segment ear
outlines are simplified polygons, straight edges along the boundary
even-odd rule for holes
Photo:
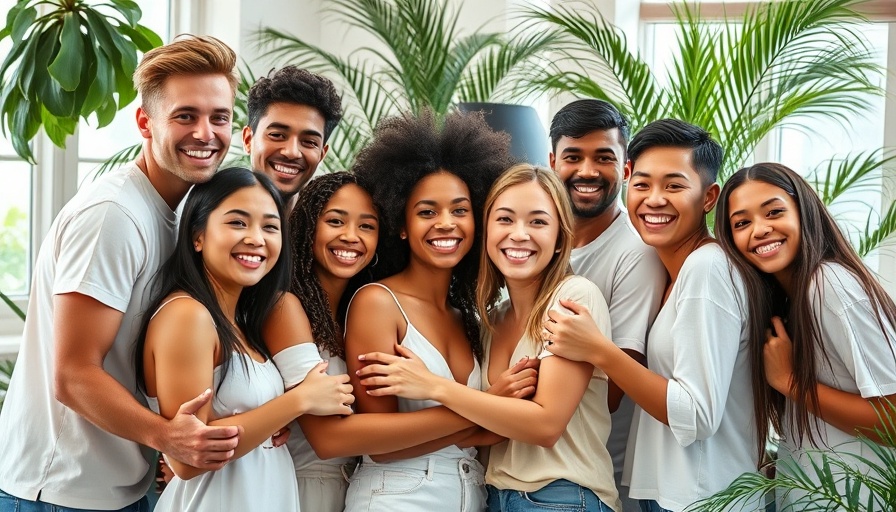
[[[555,163],[556,161],[555,153],[551,152],[549,154],[549,164],[551,169],[555,171],[556,171]]]
[[[152,120],[146,112],[143,107],[138,107],[136,114],[136,120],[139,132],[143,138],[148,139],[152,139]]]
[[[632,164],[631,160],[626,160],[626,162],[623,168],[623,181],[627,182],[631,178],[632,168]]]
[[[707,214],[713,209],[720,196],[720,187],[718,183],[714,183],[706,189],[704,200],[704,206],[703,211]]]
[[[321,161],[325,157],[329,149],[329,145],[328,144],[324,144],[321,154]]]
[[[199,233],[195,238],[193,243],[195,252],[201,252],[202,250],[204,239],[204,233]]]
[[[251,142],[253,135],[251,127],[247,125],[243,128],[242,133],[242,138],[244,146],[244,150],[245,150],[247,154],[251,154]]]

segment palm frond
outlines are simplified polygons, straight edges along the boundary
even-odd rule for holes
[[[25,314],[23,310],[9,297],[4,293],[0,290],[0,298],[21,320],[25,321]]]
[[[896,231],[896,202],[892,202],[886,212],[881,218],[877,227],[872,227],[870,219],[866,223],[864,230],[860,235],[857,245],[857,251],[861,257],[864,257],[888,243],[893,241],[892,237]]]

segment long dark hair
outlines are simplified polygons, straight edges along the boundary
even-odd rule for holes
[[[189,194],[181,215],[177,241],[174,251],[155,277],[153,298],[142,322],[135,353],[137,385],[144,390],[143,352],[147,330],[153,314],[167,296],[177,291],[183,291],[206,308],[211,315],[218,335],[222,369],[220,382],[224,381],[230,362],[229,354],[242,350],[237,333],[223,312],[205,270],[202,254],[194,249],[193,242],[197,234],[205,230],[211,213],[228,197],[242,188],[261,186],[274,200],[281,219],[285,218],[284,206],[277,189],[266,175],[243,168],[235,167],[218,171],[208,182],[194,186]],[[243,289],[237,303],[235,321],[250,347],[268,358],[270,354],[262,339],[262,324],[287,286],[291,259],[288,244],[281,244],[280,256],[271,270],[256,284]],[[287,222],[282,222],[281,236],[287,240]]]
[[[740,170],[731,176],[722,189],[716,211],[715,232],[719,243],[743,277],[749,298],[749,316],[752,375],[759,448],[762,455],[770,423],[779,433],[784,433],[783,414],[786,406],[794,420],[798,437],[807,435],[812,445],[818,446],[811,428],[810,410],[818,411],[817,374],[817,354],[831,366],[821,335],[820,315],[813,311],[812,303],[820,300],[824,282],[818,271],[823,262],[831,262],[841,265],[854,275],[869,298],[880,329],[886,335],[885,322],[896,326],[896,306],[861,260],[815,192],[804,179],[787,167],[774,163],[761,163]],[[784,290],[773,277],[754,268],[735,246],[730,223],[730,194],[748,181],[758,181],[780,188],[794,200],[798,208],[801,241],[795,260],[791,263],[792,282],[799,285],[793,289],[787,305]],[[800,362],[794,366],[793,391],[796,399],[788,401],[766,382],[763,353],[767,330],[774,314],[787,318],[787,329],[793,343],[793,361]]]
[[[476,285],[480,259],[483,207],[488,190],[500,174],[515,162],[510,153],[509,137],[504,132],[496,133],[488,127],[481,112],[467,113],[451,112],[441,124],[432,111],[426,110],[419,115],[407,114],[384,119],[377,127],[372,142],[360,152],[353,168],[362,187],[369,191],[380,213],[379,263],[373,270],[375,279],[380,280],[402,271],[410,261],[409,243],[399,237],[405,222],[405,205],[415,185],[427,176],[439,172],[449,172],[466,184],[470,192],[476,232],[471,249],[453,269],[448,299],[450,304],[461,312],[466,334],[476,358],[481,358],[480,322],[476,307]]]
[[[348,302],[355,291],[362,285],[372,281],[372,276],[369,270],[370,264],[350,280],[337,306],[336,318],[332,317],[330,311],[330,301],[326,294],[314,269],[313,243],[315,239],[317,224],[325,206],[337,191],[347,184],[358,184],[358,180],[353,174],[346,172],[337,172],[315,178],[301,191],[296,205],[290,217],[291,243],[295,255],[289,290],[299,298],[310,322],[313,338],[319,349],[326,349],[331,356],[346,357],[343,336],[345,312]]]

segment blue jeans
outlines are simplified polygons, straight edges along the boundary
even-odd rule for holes
[[[611,508],[607,506],[590,490],[567,480],[561,479],[552,482],[539,490],[530,492],[502,489],[487,485],[487,512],[531,512],[543,511],[566,512],[612,512]]]
[[[0,490],[0,512],[101,512],[82,509],[78,509],[59,506],[48,503],[17,498]],[[150,511],[147,498],[145,496],[135,503],[118,510],[118,512],[146,512]]]
[[[673,512],[669,510],[664,508],[663,508],[654,500],[639,500],[639,504],[642,512]]]

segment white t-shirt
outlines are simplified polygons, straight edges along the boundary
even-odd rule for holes
[[[846,268],[836,263],[825,263],[816,271],[810,290],[817,290],[821,293],[812,293],[812,306],[819,320],[822,342],[831,365],[819,352],[816,357],[817,381],[830,387],[869,398],[896,394],[896,328],[883,320],[885,331],[881,329],[869,298],[854,275]],[[783,459],[795,457],[813,481],[818,481],[811,462],[820,463],[822,458],[816,450],[832,449],[836,452],[855,454],[882,465],[878,456],[866,445],[856,440],[855,436],[820,420],[816,426],[810,413],[810,427],[819,446],[813,447],[808,437],[793,439],[788,427],[782,434],[784,438],[779,447],[779,457]],[[848,455],[843,460],[860,470],[866,469],[867,465]],[[792,425],[791,415],[785,414],[785,425]],[[788,496],[788,503],[802,494],[793,493]]]
[[[668,298],[656,318],[648,337],[648,368],[669,380],[666,401],[669,425],[665,425],[639,408],[636,412],[637,434],[627,453],[626,476],[629,480],[631,498],[656,500],[662,507],[676,512],[699,500],[725,488],[739,475],[757,469],[756,437],[750,371],[747,322],[745,318],[746,296],[740,276],[733,271],[720,247],[712,242],[695,250],[686,259]]]
[[[667,273],[654,249],[644,243],[630,223],[628,215],[623,211],[600,236],[581,248],[573,249],[570,260],[573,271],[596,284],[608,303],[614,343],[625,349],[632,349],[644,355],[648,330],[658,312],[667,277]],[[620,488],[620,497],[627,509],[640,510],[635,503],[627,503],[627,489],[621,486],[621,480],[626,451],[635,404],[626,394],[616,411],[612,413],[612,429],[607,442],[607,448],[613,460],[616,483]]]
[[[141,499],[152,481],[152,450],[104,431],[58,402],[54,396],[54,295],[78,292],[124,313],[122,323],[104,363],[104,369],[145,405],[145,398],[137,391],[134,362],[134,345],[150,293],[149,282],[173,249],[176,236],[177,218],[140,169],[133,165],[104,175],[79,191],[58,215],[40,249],[35,268],[22,345],[0,420],[0,490],[24,499],[43,501],[67,507],[91,509],[119,509]]]

